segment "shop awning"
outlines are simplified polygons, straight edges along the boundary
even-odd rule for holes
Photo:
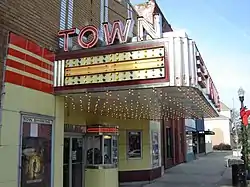
[[[194,128],[186,126],[186,128],[185,126],[186,132],[196,132],[198,131]]]
[[[215,135],[215,132],[213,131],[204,131],[205,133],[205,135]]]
[[[211,135],[215,135],[215,132],[213,131],[207,130],[205,131],[200,131],[199,134]]]

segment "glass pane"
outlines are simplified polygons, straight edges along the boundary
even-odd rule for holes
[[[152,147],[152,161],[153,167],[158,167],[159,165],[159,133],[157,132],[151,131]]]
[[[192,135],[187,134],[186,137],[187,151],[187,153],[193,153],[193,146]]]
[[[111,141],[112,139],[111,138],[113,137],[109,136],[104,136],[104,164],[111,164]]]
[[[72,163],[72,187],[81,187],[82,185],[83,170],[82,166],[83,160],[83,138],[72,138],[72,151],[71,155]]]
[[[76,164],[72,164],[72,187],[82,187],[82,180],[83,176],[82,163],[74,163]]]
[[[128,150],[127,152],[128,158],[140,158],[142,156],[141,145],[141,132],[137,131],[132,131],[128,132]]]
[[[116,164],[118,163],[118,145],[117,136],[113,136],[113,163]]]
[[[103,136],[90,136],[89,138],[88,136],[86,140],[87,144],[87,163],[86,163],[87,165],[98,164],[102,164],[102,151],[101,147],[102,143],[102,139],[101,137]]]
[[[64,165],[63,168],[63,187],[69,187],[69,165]]]
[[[63,187],[69,187],[69,161],[70,145],[70,138],[64,138],[64,153],[63,160],[64,158],[63,171]]]
[[[69,153],[70,149],[69,151],[70,147],[70,139],[68,138],[64,138],[64,164],[69,164]]]
[[[23,126],[22,149],[21,156],[22,154],[21,167],[21,177],[20,186],[23,187],[28,185],[26,184],[40,186],[50,186],[51,182],[51,138],[52,126],[45,124],[36,124],[24,123]],[[30,135],[28,131],[32,132]]]
[[[166,129],[167,143],[167,158],[172,158],[172,140],[171,129],[169,128]]]
[[[83,139],[81,138],[72,138],[72,163],[81,163],[83,162],[82,158],[83,160]]]

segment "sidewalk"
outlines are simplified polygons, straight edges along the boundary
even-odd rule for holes
[[[143,185],[146,187],[218,187],[226,187],[231,186],[231,169],[225,167],[225,161],[227,156],[232,153],[224,152],[215,152],[217,153],[212,153],[205,156],[201,157],[197,160],[188,163],[184,163],[167,170],[165,174],[160,178],[150,184]]]

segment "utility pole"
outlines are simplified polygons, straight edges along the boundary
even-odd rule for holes
[[[232,120],[233,126],[235,129],[236,142],[236,146],[237,156],[239,156],[241,155],[238,155],[239,147],[239,143],[238,128],[238,120],[236,118],[235,107],[234,102],[234,98],[232,98],[233,103],[232,116]]]

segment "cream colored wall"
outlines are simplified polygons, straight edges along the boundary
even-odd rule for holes
[[[85,169],[85,187],[117,187],[119,186],[118,181],[118,174],[117,168],[103,169],[91,169],[87,168],[89,169]],[[116,179],[117,179],[117,180],[113,180]]]
[[[212,143],[210,143],[206,142],[206,153],[209,153],[213,151]]]
[[[221,144],[219,143],[231,144],[230,126],[230,122],[229,119],[218,119],[214,118],[216,119],[206,119],[205,122],[205,130],[209,130],[208,129],[215,132],[215,135],[208,136],[204,137],[206,138],[205,141],[207,142],[211,142],[213,146],[216,145]]]
[[[30,89],[8,83],[5,83],[5,93],[3,101],[2,121],[2,125],[1,140],[2,145],[0,148],[0,186],[7,187],[18,187],[18,170],[19,150],[20,122],[21,118],[20,112],[27,112],[34,113],[51,116],[54,116],[55,112],[54,108],[55,104],[55,97],[52,95],[44,93]]]
[[[55,131],[54,136],[55,134],[54,141],[54,183],[54,187],[60,186],[61,187],[63,186],[63,158],[64,142],[64,98],[62,97],[55,97],[55,102],[56,100],[55,107]]]
[[[65,123],[72,124],[80,124],[84,125],[99,124],[107,124],[118,125],[119,127],[119,163],[118,167],[120,171],[138,170],[142,170],[151,169],[151,153],[149,127],[149,121],[145,120],[120,120],[109,117],[99,116],[87,113],[80,112],[74,111],[65,111]],[[126,130],[142,130],[142,149],[143,147],[142,154],[142,159],[127,159],[126,152],[127,145]]]

